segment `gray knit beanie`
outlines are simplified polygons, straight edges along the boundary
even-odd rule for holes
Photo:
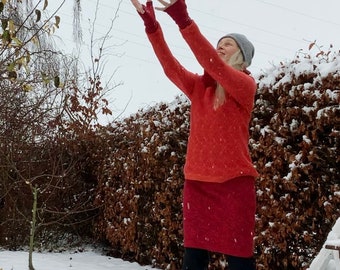
[[[243,55],[244,59],[245,62],[247,66],[250,66],[252,59],[253,58],[255,49],[252,43],[248,40],[246,36],[241,34],[235,33],[231,33],[224,36],[219,39],[218,43],[224,38],[229,38],[227,37],[234,39],[238,45]]]

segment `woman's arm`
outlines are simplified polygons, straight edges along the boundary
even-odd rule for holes
[[[169,4],[165,5],[163,10],[174,20],[179,27],[183,37],[186,41],[200,64],[209,75],[215,80],[227,91],[229,96],[234,97],[232,98],[249,112],[252,110],[256,88],[256,84],[253,78],[243,72],[237,70],[226,64],[218,55],[216,50],[201,33],[197,25],[191,19],[188,14],[186,4],[184,0],[172,0]],[[162,4],[164,2],[159,0]]]
[[[228,65],[219,57],[216,50],[201,33],[197,25],[193,22],[188,26],[181,30],[182,35],[188,44],[200,64],[209,75],[215,79],[225,90],[228,94],[236,100],[239,104],[250,112],[253,107],[256,85],[255,80],[247,74]]]
[[[195,80],[198,75],[191,72],[184,68],[173,55],[165,41],[163,33],[161,27],[159,27],[156,32],[147,35],[152,45],[154,51],[167,77],[182,91],[190,98],[194,87]]]
[[[141,18],[143,19],[145,27],[146,32],[151,43],[155,53],[162,66],[165,73],[170,80],[190,98],[194,85],[195,79],[198,75],[192,73],[185,69],[176,59],[171,52],[166,42],[161,28],[159,24],[156,19],[152,2],[152,0],[148,0],[145,5],[140,4],[138,0],[131,0]]]

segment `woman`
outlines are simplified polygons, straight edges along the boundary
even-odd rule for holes
[[[251,161],[248,146],[249,135],[248,131],[256,88],[256,84],[254,80],[246,69],[251,63],[254,52],[254,47],[244,35],[233,33],[220,38],[216,50],[200,32],[198,27],[188,14],[184,0],[173,0],[169,3],[159,0],[165,8],[158,8],[169,14],[177,24],[183,37],[191,49],[204,71],[203,75],[194,74],[184,68],[173,56],[166,43],[160,26],[155,17],[152,1],[148,0],[145,7],[136,0],[131,0],[144,22],[146,33],[161,64],[167,77],[180,89],[187,95],[191,102],[190,129],[186,159],[184,170],[185,177],[183,205],[184,227],[184,241],[185,253],[183,261],[183,269],[194,270],[208,269],[209,258],[208,251],[227,254],[229,269],[246,270],[256,269],[253,257],[253,244],[255,220],[255,178],[257,174]]]

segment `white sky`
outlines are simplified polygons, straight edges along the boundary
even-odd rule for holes
[[[214,46],[220,37],[231,32],[237,32],[245,34],[255,45],[255,55],[250,70],[255,75],[281,61],[290,61],[300,49],[307,51],[309,44],[314,41],[326,51],[331,43],[336,50],[340,50],[340,17],[338,13],[340,9],[340,0],[288,0],[284,1],[270,0],[239,0],[235,1],[219,0],[202,1],[198,0],[186,0],[191,18],[195,20],[203,33]],[[123,116],[127,116],[141,108],[145,108],[161,101],[172,101],[180,92],[165,76],[152,50],[144,32],[144,26],[129,0],[122,0],[118,13],[118,17],[114,22],[110,41],[106,45],[110,55],[107,60],[104,73],[104,81],[118,68],[114,76],[115,81],[124,83],[111,93],[112,103],[115,109],[114,115],[110,120],[123,112]],[[174,54],[185,67],[194,72],[201,73],[202,69],[197,63],[194,57],[180,35],[177,27],[165,13],[157,11],[156,15],[162,27],[170,47]],[[55,33],[63,39],[60,49],[70,53],[76,46],[72,38],[73,0],[68,0],[59,13],[61,20],[61,28]],[[99,0],[98,17],[95,26],[95,33],[98,38],[105,34],[118,7],[120,0]],[[82,48],[82,59],[83,63],[89,63],[88,49],[90,42],[89,33],[89,20],[93,21],[97,0],[82,0],[82,22],[84,41]],[[54,0],[49,3],[50,9],[63,1],[59,0]],[[160,5],[154,0],[154,6]]]

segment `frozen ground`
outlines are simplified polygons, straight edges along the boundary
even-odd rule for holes
[[[48,253],[33,253],[33,265],[36,270],[68,270],[66,269],[74,270],[121,270],[145,270],[156,269],[149,266],[141,266],[136,263],[132,263],[128,262],[108,256],[104,256],[97,252],[93,251],[77,252]],[[24,251],[0,251],[0,270],[28,270],[28,252]]]

